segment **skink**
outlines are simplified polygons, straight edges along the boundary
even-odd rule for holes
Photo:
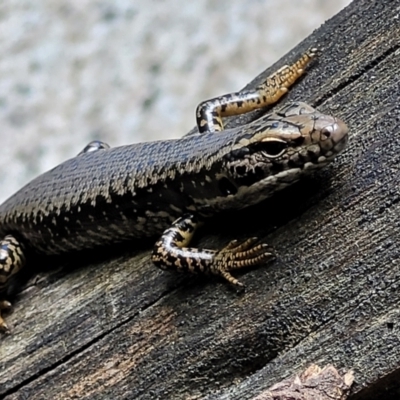
[[[161,236],[155,245],[151,260],[161,268],[218,274],[236,286],[242,284],[230,274],[232,270],[265,262],[273,256],[268,247],[251,238],[242,243],[232,242],[220,250],[200,249],[188,247],[194,232],[203,221],[224,210],[237,210],[257,203],[299,180],[301,176],[326,165],[344,148],[348,137],[348,129],[341,120],[321,113],[304,103],[292,103],[249,124],[224,131],[222,117],[244,113],[276,102],[303,73],[305,67],[316,54],[313,48],[291,65],[282,67],[256,89],[229,94],[201,103],[196,112],[199,133],[176,140],[158,141],[111,148],[107,144],[97,141],[91,143],[79,154],[33,180],[4,202],[0,207],[0,290],[6,294],[11,278],[28,263],[30,254],[60,254],[145,237]],[[9,309],[11,305],[7,300],[1,300],[0,311]],[[7,330],[7,326],[0,314],[0,329]]]

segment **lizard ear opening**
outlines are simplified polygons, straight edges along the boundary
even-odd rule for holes
[[[218,185],[219,189],[224,196],[233,195],[235,195],[236,194],[238,190],[236,186],[226,177],[223,177],[218,180]]]

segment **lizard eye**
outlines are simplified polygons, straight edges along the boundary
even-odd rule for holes
[[[264,141],[260,143],[260,149],[263,154],[267,157],[270,158],[276,158],[280,156],[286,151],[287,147],[287,142],[277,139],[272,139],[272,138]]]

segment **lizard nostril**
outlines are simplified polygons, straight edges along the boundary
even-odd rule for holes
[[[325,140],[329,138],[330,138],[332,131],[332,127],[326,127],[321,130],[321,140]]]

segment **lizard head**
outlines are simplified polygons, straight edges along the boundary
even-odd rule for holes
[[[319,168],[329,163],[345,148],[348,138],[348,129],[345,123],[339,119],[323,114],[304,103],[294,103],[274,114],[270,114],[252,123],[239,135],[230,153],[226,155],[228,170],[234,179],[246,178],[250,181],[255,178],[255,182],[260,179],[271,177],[286,182],[294,181],[305,172]]]
[[[297,102],[285,107],[276,113],[267,115],[259,119],[239,130],[235,141],[230,150],[224,157],[224,167],[222,172],[217,178],[221,183],[221,194],[225,190],[226,199],[230,198],[237,208],[256,203],[299,180],[301,176],[307,174],[328,164],[345,148],[348,138],[348,129],[345,123],[339,119],[323,114],[304,103]],[[231,208],[230,202],[226,201],[226,207]]]

